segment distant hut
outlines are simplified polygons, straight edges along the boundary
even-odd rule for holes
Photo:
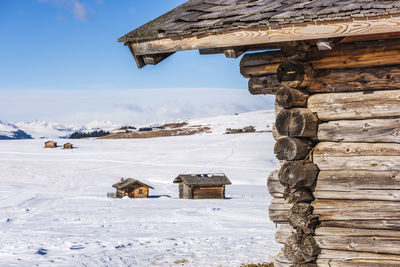
[[[45,148],[56,148],[57,146],[57,142],[52,141],[48,141],[46,142],[45,143]]]
[[[153,187],[145,184],[135,179],[129,178],[125,179],[121,178],[120,182],[119,182],[111,186],[115,188],[116,188],[116,196],[117,198],[121,198],[127,196],[130,198],[147,198],[149,194],[149,188],[154,189]]]
[[[179,198],[188,199],[225,199],[225,185],[231,184],[230,180],[223,174],[183,174],[174,179],[174,183],[179,183]]]
[[[63,149],[73,149],[73,144],[69,143],[67,143],[63,145]]]

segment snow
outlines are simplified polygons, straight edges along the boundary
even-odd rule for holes
[[[29,122],[19,122],[14,125],[19,129],[22,130],[30,135],[35,139],[40,138],[62,138],[66,137],[70,135],[76,131],[86,131],[105,130],[109,130],[117,128],[119,125],[113,123],[109,121],[94,121],[84,124],[64,124],[55,122],[37,121],[33,121]]]
[[[19,130],[18,129],[16,126],[9,123],[4,122],[0,121],[0,136],[3,136],[11,138],[13,137],[15,132]]]
[[[0,266],[188,266],[239,266],[243,263],[269,262],[281,247],[274,241],[275,226],[268,218],[268,206],[271,199],[267,192],[266,181],[268,174],[279,166],[272,153],[274,141],[270,132],[228,135],[217,134],[230,123],[236,126],[246,124],[244,115],[197,120],[214,125],[212,134],[144,139],[104,140],[84,139],[74,140],[75,150],[43,149],[43,140],[22,140],[0,141],[0,237]],[[226,189],[227,200],[178,200],[178,185],[171,183],[179,173],[226,173],[232,182]],[[138,179],[155,187],[149,199],[112,199],[106,197],[107,192],[115,192],[111,186],[122,177]],[[267,111],[248,115],[266,124],[271,122]],[[55,140],[62,144],[64,140]]]

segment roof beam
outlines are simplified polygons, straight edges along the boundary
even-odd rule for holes
[[[330,22],[315,22],[307,24],[292,25],[283,25],[280,27],[268,27],[256,29],[240,29],[224,33],[201,36],[193,36],[183,37],[179,39],[166,38],[157,40],[140,42],[131,44],[133,50],[136,55],[144,55],[164,53],[187,50],[232,47],[242,47],[248,45],[264,44],[282,42],[319,39],[352,36],[387,33],[394,32],[400,32],[400,16],[383,16],[346,20]]]

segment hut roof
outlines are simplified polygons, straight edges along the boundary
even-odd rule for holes
[[[119,38],[118,42],[126,42],[134,56],[169,53],[182,50],[233,47],[300,40],[304,40],[339,37],[394,32],[400,31],[400,1],[396,0],[389,1],[365,0],[190,0],[178,7]],[[159,58],[145,59],[141,65],[156,64],[164,58]]]
[[[357,18],[362,18],[373,17],[379,15],[391,15],[400,13],[400,2],[397,0],[391,1],[361,0],[312,0],[308,1],[302,0],[190,0],[182,5],[138,28],[130,32],[119,39],[120,42],[158,39],[162,37],[182,35],[197,35],[207,33],[215,33],[228,30],[253,28],[259,26],[278,26],[286,24],[298,24],[312,22],[333,21]]]
[[[137,184],[144,186],[146,186],[152,189],[154,189],[153,187],[143,183],[135,179],[129,178],[125,179],[123,179],[119,182],[115,184],[114,184],[111,186],[118,189],[122,189],[128,187],[132,185]]]
[[[181,182],[188,185],[201,186],[201,185],[206,186],[219,186],[224,185],[231,184],[231,181],[224,175],[226,174],[182,174],[177,177],[173,182],[176,183],[181,183]]]

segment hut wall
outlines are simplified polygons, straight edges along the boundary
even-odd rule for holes
[[[46,142],[45,145],[46,148],[56,148],[57,147],[57,143],[53,142]]]
[[[183,198],[183,183],[179,183],[179,198]]]
[[[241,64],[241,74],[250,78],[249,89],[252,94],[275,94],[277,117],[274,129],[274,137],[277,141],[273,152],[282,163],[281,169],[271,173],[268,179],[268,189],[273,198],[269,208],[270,219],[279,225],[276,235],[276,241],[285,245],[277,259],[274,266],[293,266],[297,264],[325,266],[400,266],[400,89],[400,60],[392,56],[400,40],[393,40],[389,42],[368,42],[346,45],[350,50],[338,45],[329,51],[319,51],[314,47],[301,42],[284,45],[280,52],[267,52],[244,55]]]
[[[184,199],[193,199],[193,194],[192,187],[185,184],[183,184],[182,197]]]
[[[220,186],[218,187],[194,187],[193,190],[193,198],[196,199],[224,199],[225,197],[224,191],[224,186]]]
[[[149,194],[149,190],[147,186],[144,186],[136,185],[134,186],[122,189],[117,189],[116,191],[118,199],[119,198],[121,198],[127,196],[131,198],[147,198]]]
[[[146,186],[137,186],[139,187],[135,187],[130,195],[131,195],[132,198],[147,198],[149,193],[148,187]]]

